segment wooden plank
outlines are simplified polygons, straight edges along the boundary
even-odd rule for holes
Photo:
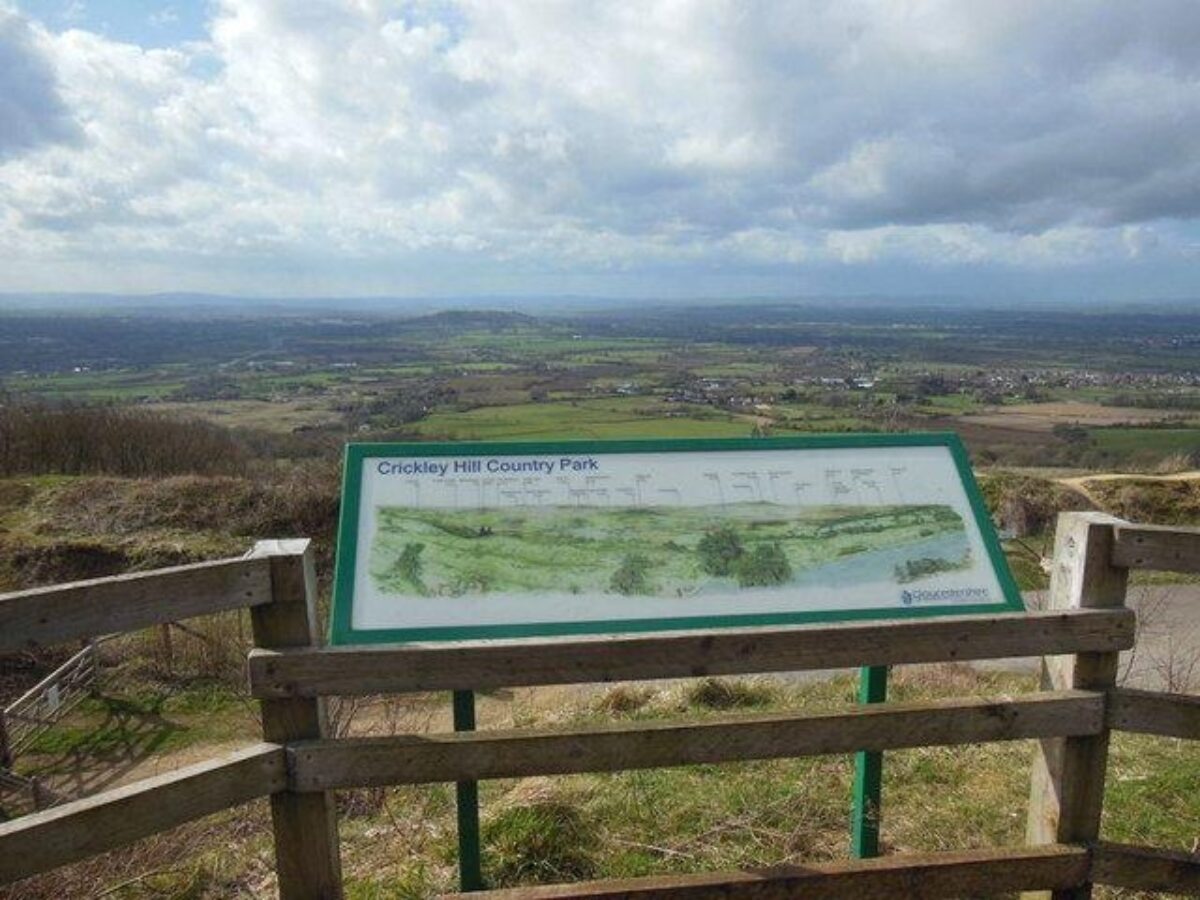
[[[466,646],[449,644],[251,651],[249,666],[252,693],[259,698],[273,698],[499,688],[504,687],[845,668],[862,666],[1001,658],[1084,651],[1109,653],[1132,647],[1135,635],[1134,616],[1129,610],[1078,610],[1071,612],[1012,614],[984,617],[956,617],[784,628],[546,641],[498,641]]]
[[[0,654],[110,633],[130,631],[174,620],[271,602],[269,563],[263,559],[234,558],[76,582],[0,595]]]
[[[1109,692],[1108,719],[1109,727],[1116,730],[1195,740],[1200,740],[1200,696],[1165,693],[1121,688]]]
[[[298,794],[290,790],[272,795],[272,816],[280,900],[329,900],[343,896],[335,801],[331,793]],[[252,553],[270,561],[272,603],[251,609],[254,642],[265,647],[316,646],[319,640],[316,607],[316,579],[310,541],[260,541]],[[278,742],[323,738],[327,732],[324,700],[319,698],[289,698],[262,701],[264,739]]]
[[[1051,737],[1040,741],[1033,765],[1026,837],[1031,844],[1092,843],[1098,838],[1108,755],[1109,733],[1106,726],[1098,733],[1086,736]],[[1112,565],[1114,530],[1122,521],[1100,513],[1061,513],[1057,523],[1054,560],[1048,604],[1052,610],[1123,607],[1129,570]],[[1110,690],[1115,686],[1118,652],[1084,652],[1071,657],[1045,657],[1042,666],[1042,688],[1050,690]],[[1084,900],[1092,895],[1090,884],[1049,893],[1053,900]]]
[[[1110,886],[1175,895],[1200,897],[1200,855],[1159,849],[1106,843],[1101,843],[1093,849],[1092,880],[1096,883]]]
[[[675,900],[727,900],[732,896],[764,900],[791,900],[800,896],[808,900],[894,900],[901,897],[946,898],[987,895],[1041,888],[1068,888],[1086,881],[1089,861],[1088,852],[1082,847],[1048,845],[1036,848],[994,849],[903,855],[871,859],[782,866],[762,870],[688,875],[677,875],[516,888],[486,892],[488,900],[574,900],[597,898],[612,900],[668,898]]]
[[[0,769],[8,769],[12,767],[13,763],[13,752],[11,744],[12,740],[10,736],[10,727],[6,719],[5,711],[0,707]]]
[[[183,823],[285,789],[287,780],[283,747],[272,744],[258,744],[222,757],[136,782],[0,825],[0,883],[6,883],[122,846]]]
[[[1123,523],[1115,528],[1112,562],[1115,567],[1138,568],[1191,573],[1200,573],[1200,529],[1141,525]]]
[[[971,699],[859,707],[837,714],[736,715],[707,720],[624,723],[565,730],[504,730],[299,742],[288,747],[292,789],[300,791],[634,769],[738,760],[779,758],[1007,740],[1045,736],[1094,734],[1104,727],[1104,695],[1091,692],[1042,693],[995,702]]]

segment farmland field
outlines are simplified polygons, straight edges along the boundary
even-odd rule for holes
[[[1121,425],[1141,425],[1166,421],[1178,417],[1180,413],[1169,410],[1118,407],[1077,401],[1061,402],[1025,403],[989,409],[983,412],[967,414],[966,419],[972,423],[1035,431],[1051,431],[1055,425],[1064,424],[1098,427]]]
[[[1166,455],[1176,453],[1187,454],[1200,452],[1200,428],[1165,428],[1145,429],[1112,427],[1092,429],[1089,433],[1099,446],[1110,451],[1122,454],[1147,453]]]
[[[430,415],[415,426],[415,433],[431,439],[480,441],[497,440],[550,440],[580,438],[651,437],[747,437],[754,428],[754,418],[705,408],[665,404],[655,398],[615,398],[611,399],[479,407],[465,412],[441,412]]]
[[[1134,307],[1086,315],[1053,307],[977,308],[944,304],[796,301],[720,305],[638,304],[536,306],[537,313],[462,308],[426,314],[406,313],[395,304],[353,303],[277,316],[243,301],[209,305],[203,316],[138,306],[135,314],[29,312],[3,316],[6,339],[0,342],[0,391],[23,402],[106,404],[205,419],[236,431],[268,457],[337,456],[346,440],[468,441],[727,436],[799,432],[954,430],[963,437],[977,464],[1103,470],[1153,469],[1198,451],[1191,434],[1200,430],[1200,316],[1186,306],[1150,315]]]

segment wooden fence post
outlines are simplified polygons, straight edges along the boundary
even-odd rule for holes
[[[13,765],[13,755],[11,750],[4,710],[0,707],[0,769],[10,769]]]
[[[280,900],[339,900],[343,897],[335,804],[332,792],[304,794],[287,791],[272,794],[271,802]],[[252,629],[256,646],[277,648],[318,645],[319,641],[316,608],[316,579],[312,553],[309,540],[258,541],[250,555],[270,558],[272,602],[252,609]],[[262,701],[264,740],[277,743],[328,736],[324,702],[322,698],[293,698]]]
[[[1085,844],[1098,840],[1102,808],[1110,732],[1106,729],[1096,736],[1042,739],[1033,762],[1026,837],[1030,844],[1066,843]],[[1111,565],[1114,529],[1122,521],[1102,513],[1062,513],[1058,519],[1048,609],[1123,607],[1129,570]],[[1115,684],[1119,653],[1107,652],[1042,658],[1041,688],[1051,690],[1081,689],[1106,690]],[[1084,900],[1091,897],[1091,884],[1079,888],[1029,894],[1025,897],[1051,897],[1055,900]]]

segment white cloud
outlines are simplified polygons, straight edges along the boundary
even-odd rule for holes
[[[211,268],[211,261],[262,261],[261,282],[295,262],[385,260],[412,267],[452,258],[546,271],[704,263],[731,266],[867,265],[892,259],[931,265],[1077,266],[1118,256],[1135,260],[1178,254],[1195,242],[1173,236],[1200,216],[1200,13],[1192,0],[1151,0],[1138,4],[1019,0],[848,0],[844,3],[659,0],[631,3],[338,0],[226,0],[216,7],[207,41],[152,51],[75,29],[57,33],[0,11],[0,60],[19,59],[25,80],[7,79],[0,107],[0,253],[21,259],[23,273],[63,260]]]
[[[165,6],[150,14],[147,21],[153,28],[160,28],[177,23],[179,20],[179,16],[176,10],[170,6]]]

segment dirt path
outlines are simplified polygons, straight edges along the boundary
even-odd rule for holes
[[[1200,470],[1193,470],[1184,472],[1160,475],[1120,473],[1099,473],[1057,478],[1053,480],[1083,495],[1097,506],[1101,505],[1098,499],[1092,492],[1089,486],[1089,482],[1136,481],[1155,481],[1168,482],[1200,480]]]

